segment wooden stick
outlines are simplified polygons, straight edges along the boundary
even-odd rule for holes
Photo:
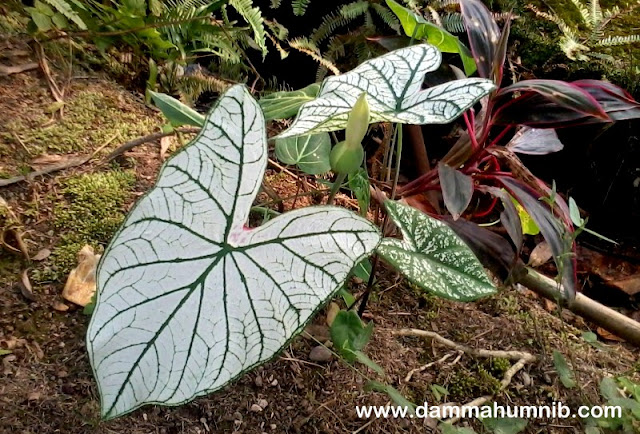
[[[142,137],[133,140],[126,143],[122,145],[112,152],[105,158],[105,162],[109,162],[125,152],[130,150],[137,146],[157,140],[167,136],[173,135],[177,132],[184,133],[197,133],[201,130],[199,128],[186,127],[188,128],[178,128],[171,132],[163,132],[155,133]]]
[[[568,303],[562,297],[563,291],[559,288],[559,284],[551,278],[547,277],[528,267],[523,267],[515,274],[517,282],[525,286],[540,295],[554,302],[564,301],[569,310],[636,346],[640,346],[640,323],[610,308],[599,303],[580,293],[577,294],[574,300]]]

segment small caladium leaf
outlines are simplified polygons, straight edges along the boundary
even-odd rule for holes
[[[576,386],[576,382],[574,373],[572,369],[567,362],[563,354],[556,350],[553,350],[553,361],[560,380],[566,388],[572,388]]]
[[[442,297],[457,301],[471,301],[495,293],[496,289],[489,279],[482,266],[467,245],[445,224],[409,206],[388,200],[385,205],[389,215],[402,232],[403,240],[384,238],[377,250],[380,256],[402,273],[413,283],[424,289]]]
[[[421,88],[425,73],[436,70],[441,62],[441,53],[429,44],[420,44],[397,50],[367,61],[348,73],[327,78],[323,83],[317,99],[304,104],[290,128],[280,134],[279,138],[340,130],[346,128],[347,118],[357,99],[365,91],[370,110],[370,123],[385,122],[415,124],[443,124],[452,121],[494,88],[493,83],[489,80],[474,78],[453,81],[426,89]]]
[[[422,40],[438,48],[441,52],[450,53],[458,53],[462,61],[467,77],[476,71],[476,65],[471,52],[458,38],[440,27],[428,21],[413,11],[401,5],[393,0],[386,0],[387,5],[398,18],[406,35],[407,36],[416,40]]]
[[[446,207],[452,215],[454,220],[458,219],[468,206],[473,195],[473,181],[471,177],[441,162],[438,166],[438,171],[444,202]]]
[[[377,228],[368,221],[345,209],[325,206],[300,209],[278,216],[262,226],[252,229],[246,227],[251,206],[259,190],[267,161],[267,143],[264,120],[260,107],[243,85],[230,88],[219,100],[206,119],[203,129],[193,142],[171,157],[163,167],[155,187],[136,204],[104,254],[97,270],[98,301],[87,333],[87,347],[100,392],[103,418],[114,418],[147,403],[177,405],[221,388],[245,372],[272,358],[301,330],[319,308],[342,287],[351,269],[374,250],[380,238]]]
[[[373,330],[373,322],[370,322],[365,326],[356,312],[352,310],[346,311],[339,311],[331,325],[330,331],[333,344],[340,355],[346,360],[352,362],[358,361],[378,373],[384,375],[384,370],[361,351],[369,341]]]
[[[375,381],[368,381],[365,385],[365,391],[374,391],[384,393],[398,406],[406,409],[411,415],[415,415],[415,411],[416,405],[411,402],[406,398],[396,389],[389,384],[385,384]]]
[[[204,116],[176,99],[166,94],[154,92],[149,90],[149,93],[154,102],[173,126],[190,125],[198,127],[202,127],[204,123]]]
[[[264,114],[266,120],[285,119],[295,116],[303,104],[312,100],[317,96],[320,88],[320,84],[314,83],[304,88],[293,91],[284,91],[271,93],[260,99],[259,103],[263,110]]]
[[[559,139],[555,129],[543,129],[527,127],[521,127],[507,145],[510,150],[517,153],[533,155],[544,155],[562,150],[565,147]]]
[[[278,160],[286,164],[297,165],[303,172],[314,175],[325,173],[331,169],[329,158],[331,150],[331,139],[327,132],[314,135],[291,137],[275,140],[275,150]]]

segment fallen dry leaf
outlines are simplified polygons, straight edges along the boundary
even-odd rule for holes
[[[35,294],[34,296],[33,290],[28,274],[28,270],[24,270],[21,276],[20,288],[22,295],[26,298],[31,301],[35,301],[36,299]]]
[[[57,310],[55,311],[65,312],[69,310],[69,306],[61,302],[58,301],[53,304],[53,309]]]
[[[624,342],[624,339],[621,338],[600,327],[597,327],[596,332],[602,338],[607,340],[620,342]]]
[[[38,170],[42,168],[50,165],[59,163],[67,158],[63,155],[49,154],[43,154],[31,160],[29,164],[34,170]]]
[[[335,302],[331,302],[329,305],[327,312],[326,323],[330,328],[337,315],[340,311],[340,307]]]
[[[71,302],[84,307],[91,302],[93,296],[96,290],[96,268],[101,255],[95,254],[93,248],[86,244],[78,253],[78,266],[71,271],[68,278],[62,293],[63,298]]]
[[[549,245],[546,241],[543,241],[534,248],[530,256],[528,265],[534,267],[538,267],[549,261],[553,256],[551,249]]]
[[[32,258],[33,261],[41,261],[47,258],[51,255],[51,251],[49,249],[45,248],[37,252]]]
[[[163,161],[167,160],[166,159],[166,154],[170,147],[172,143],[172,139],[174,139],[170,136],[165,136],[160,139],[160,159]]]

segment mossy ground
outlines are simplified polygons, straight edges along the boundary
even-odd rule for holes
[[[0,117],[0,177],[8,177],[26,173],[33,169],[32,161],[41,156],[72,154],[89,154],[106,144],[114,146],[152,132],[157,129],[161,121],[159,115],[145,106],[129,93],[97,76],[82,76],[65,86],[63,112],[55,111],[60,105],[54,101],[47,86],[43,82],[43,78],[33,73],[16,75],[0,81],[0,92],[3,96],[0,108],[7,116]],[[66,79],[64,71],[59,71],[53,74],[60,87]]]
[[[92,246],[97,253],[106,245],[124,219],[125,214],[124,205],[130,199],[135,180],[135,172],[117,169],[105,172],[86,174],[72,177],[62,182],[59,188],[53,211],[52,225],[59,237],[51,255],[42,266],[35,270],[32,277],[37,282],[62,280],[77,263],[77,253],[86,244]]]

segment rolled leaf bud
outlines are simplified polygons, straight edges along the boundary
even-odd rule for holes
[[[332,170],[337,173],[342,173],[349,174],[354,172],[360,168],[364,158],[364,150],[361,144],[357,143],[355,146],[344,141],[335,145],[330,154],[330,162]]]
[[[363,92],[359,97],[353,107],[349,115],[346,130],[346,141],[350,146],[360,145],[366,134],[367,133],[370,119],[370,112],[366,92]]]

